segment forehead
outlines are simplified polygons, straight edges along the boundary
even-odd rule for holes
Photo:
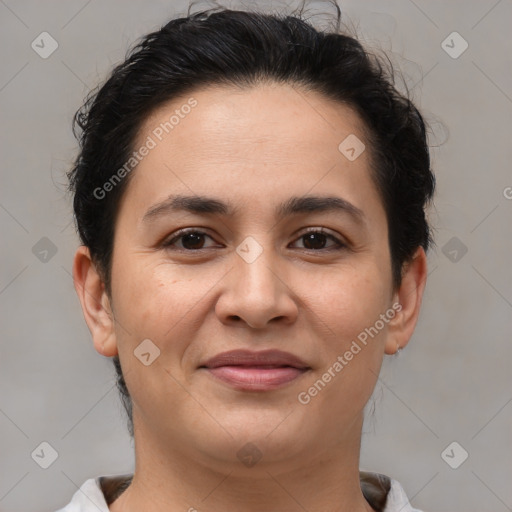
[[[172,193],[224,196],[225,201],[246,204],[265,201],[281,195],[281,204],[287,195],[296,196],[331,192],[336,185],[344,190],[344,198],[355,204],[379,200],[369,172],[369,156],[365,150],[357,159],[350,161],[340,150],[340,144],[349,137],[355,137],[361,144],[365,143],[364,125],[354,110],[345,105],[294,85],[269,83],[245,88],[214,86],[194,90],[160,106],[144,120],[135,143],[135,148],[141,147],[151,138],[153,147],[136,167],[126,193],[137,198],[142,207],[163,200]]]
[[[142,143],[149,134],[159,142],[163,139],[183,139],[192,135],[187,142],[195,142],[196,146],[213,143],[217,144],[234,140],[239,144],[245,141],[252,143],[264,142],[268,138],[279,137],[291,141],[296,141],[295,150],[300,150],[299,143],[305,148],[315,147],[320,142],[333,143],[336,151],[340,137],[353,133],[364,140],[364,124],[353,108],[338,101],[334,101],[315,91],[308,90],[296,84],[279,84],[271,82],[257,85],[240,87],[224,85],[215,85],[198,88],[177,97],[159,106],[144,120],[139,131],[136,143]],[[197,134],[190,134],[190,126]]]

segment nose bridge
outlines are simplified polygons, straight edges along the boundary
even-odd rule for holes
[[[256,300],[266,302],[274,300],[279,286],[275,281],[278,280],[276,276],[276,257],[273,246],[271,242],[271,236],[266,236],[260,235],[257,240],[254,236],[247,236],[239,245],[236,249],[237,256],[236,267],[237,280],[242,288],[246,287],[244,295]]]
[[[296,303],[291,296],[288,288],[279,274],[278,256],[275,252],[270,236],[258,235],[258,239],[254,236],[248,236],[237,247],[234,256],[234,266],[228,287],[217,305],[217,312],[225,322],[231,319],[243,320],[252,327],[263,327],[273,319],[284,317],[289,321],[295,318],[297,311]]]

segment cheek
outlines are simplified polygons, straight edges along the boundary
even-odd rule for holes
[[[334,334],[338,344],[343,345],[353,339],[366,328],[374,324],[387,307],[388,284],[381,274],[377,266],[354,265],[353,267],[347,267],[335,273],[331,272],[328,278],[319,280],[314,292],[304,290],[304,295],[308,306],[325,326],[331,340]]]
[[[201,314],[201,300],[208,288],[207,283],[196,282],[191,278],[181,279],[176,276],[179,268],[160,265],[151,267],[141,265],[138,271],[117,272],[116,315],[119,325],[116,329],[116,336],[126,382],[134,401],[147,400],[149,390],[167,389],[179,393],[179,387],[175,388],[171,375],[180,375],[179,364],[191,338],[196,336],[195,327],[198,323],[194,321],[194,317]],[[141,353],[142,347],[150,354],[151,363],[147,366],[136,355]]]
[[[181,323],[186,322],[187,314],[193,314],[194,308],[204,294],[192,279],[180,279],[168,272],[167,276],[156,270],[146,274],[141,274],[137,277],[132,277],[125,287],[125,295],[124,300],[125,310],[134,332],[150,337],[153,336],[156,342],[162,343],[167,337],[172,336],[172,331],[178,329]]]
[[[217,273],[211,271],[199,273],[197,268],[187,269],[180,265],[152,261],[148,265],[141,256],[139,263],[128,266],[117,274],[117,286],[116,307],[118,319],[125,329],[118,333],[119,351],[132,352],[144,339],[149,339],[160,349],[162,357],[159,362],[165,361],[166,366],[178,365],[191,340],[200,335],[198,333],[211,305],[208,292],[213,289],[219,278]],[[127,362],[132,358],[126,357]]]
[[[328,422],[336,432],[336,422],[344,422],[360,413],[373,392],[382,362],[387,325],[375,330],[375,325],[388,308],[386,300],[389,284],[384,280],[377,267],[369,268],[358,267],[352,271],[340,272],[336,278],[321,283],[315,295],[309,294],[307,306],[314,312],[313,317],[323,339],[319,341],[319,347],[322,353],[322,364],[302,388],[301,403],[309,399],[307,407],[325,421],[325,408],[330,410]]]

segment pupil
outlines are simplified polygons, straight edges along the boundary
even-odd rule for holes
[[[309,234],[304,235],[305,239],[305,247],[309,249],[315,249],[322,248],[323,244],[321,242],[320,244],[320,248],[317,243],[315,247],[314,238],[319,236],[323,239],[325,239],[325,235],[318,233],[311,233]],[[308,247],[309,244],[310,246],[312,241],[313,243],[313,247]],[[320,240],[324,242],[326,241],[324,240]]]
[[[202,239],[203,235],[198,233],[189,233],[185,235],[184,234],[183,242],[183,246],[186,248],[192,248],[196,249],[202,247],[197,247],[196,244],[202,245],[201,242],[202,242],[201,237]],[[192,247],[187,247],[187,245],[192,245]],[[188,242],[192,242],[191,244]]]

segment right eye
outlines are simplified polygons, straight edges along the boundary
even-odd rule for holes
[[[176,247],[177,250],[192,252],[208,248],[203,247],[205,237],[212,239],[209,235],[202,231],[192,228],[185,228],[187,229],[182,229],[177,232],[168,240],[163,243],[163,247],[170,250],[174,250],[176,241],[181,241],[181,247]]]

